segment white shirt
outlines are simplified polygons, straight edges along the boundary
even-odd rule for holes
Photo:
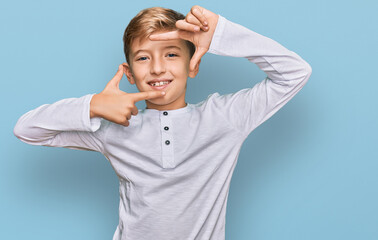
[[[273,40],[219,16],[218,23],[208,52],[226,56],[243,57],[254,63],[267,74],[266,78],[252,87],[244,89],[232,94],[220,95],[216,93],[210,95],[204,101],[175,110],[161,111],[154,109],[140,109],[138,115],[131,117],[129,127],[122,126],[98,117],[90,119],[90,103],[93,93],[77,98],[67,98],[51,104],[45,104],[22,115],[14,128],[14,134],[21,140],[29,144],[96,151],[100,152],[108,159],[119,179],[120,187],[119,223],[112,240],[225,240],[225,218],[230,182],[242,144],[251,132],[275,113],[295,95],[306,83],[312,72],[310,65],[299,56]]]

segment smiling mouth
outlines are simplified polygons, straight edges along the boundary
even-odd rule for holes
[[[171,80],[165,80],[163,81],[154,81],[148,82],[149,85],[153,87],[157,87],[160,88],[164,87],[168,85],[173,81]]]

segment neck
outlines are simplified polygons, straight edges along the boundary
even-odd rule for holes
[[[175,102],[168,104],[164,105],[160,105],[152,103],[146,100],[146,105],[147,105],[146,109],[155,109],[160,111],[167,110],[173,110],[182,108],[187,106],[187,104],[184,98],[184,101],[179,103]]]

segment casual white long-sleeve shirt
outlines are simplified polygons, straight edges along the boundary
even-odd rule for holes
[[[90,119],[90,103],[93,93],[77,98],[67,98],[51,104],[45,104],[24,114],[19,119],[14,129],[14,133],[19,139],[28,144],[97,151],[103,154],[112,166],[119,179],[120,204],[119,209],[119,222],[112,240],[225,240],[225,216],[230,183],[242,144],[251,132],[275,113],[291,99],[306,83],[312,72],[310,65],[294,52],[287,49],[275,41],[219,16],[218,23],[208,52],[220,55],[246,58],[266,73],[267,77],[250,88],[243,89],[231,94],[220,95],[216,93],[209,95],[204,101],[175,110],[161,111],[154,109],[140,109],[138,115],[131,117],[129,127],[122,126],[98,117]]]

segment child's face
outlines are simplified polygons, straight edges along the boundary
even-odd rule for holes
[[[184,40],[179,39],[162,41],[152,41],[147,38],[141,40],[138,38],[133,41],[131,46],[130,57],[129,55],[130,66],[126,63],[124,63],[126,74],[130,83],[135,84],[140,92],[145,91],[157,90],[167,92],[164,96],[158,98],[146,100],[146,104],[148,109],[171,110],[181,108],[186,106],[185,99],[186,85],[188,76],[192,78],[197,74],[199,62],[194,71],[189,71],[190,56],[189,49]],[[157,79],[159,83],[168,81],[169,83],[164,86],[152,86],[148,83]]]

